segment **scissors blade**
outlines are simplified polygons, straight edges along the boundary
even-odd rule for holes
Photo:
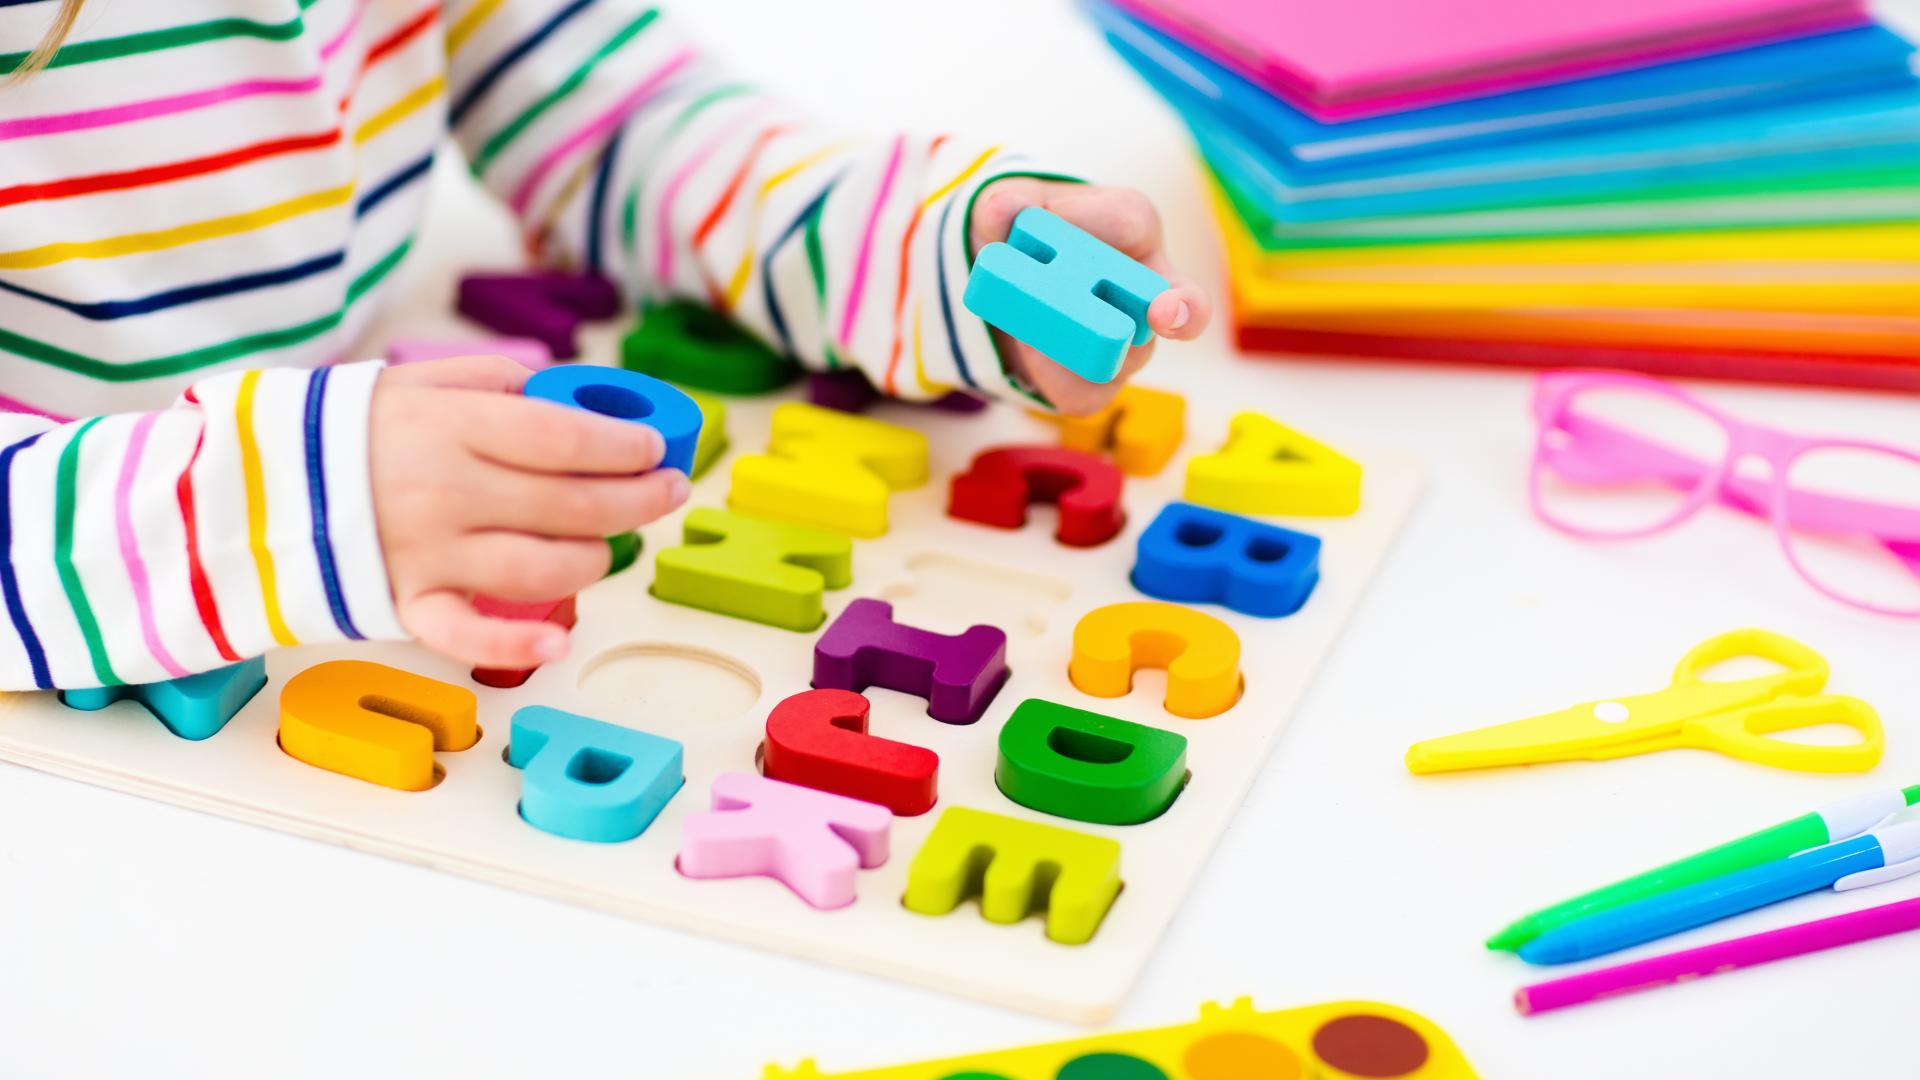
[[[1648,696],[1587,703],[1547,714],[1417,743],[1407,752],[1406,763],[1411,773],[1422,774],[1546,762],[1618,756],[1656,748],[1651,740],[1678,732],[1678,724],[1659,710],[1644,708]],[[1622,718],[1616,721],[1601,718],[1617,714]]]

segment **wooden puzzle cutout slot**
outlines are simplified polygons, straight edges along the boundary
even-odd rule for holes
[[[1064,602],[1072,593],[1072,584],[1061,578],[969,559],[943,552],[927,551],[912,555],[904,565],[912,580],[886,586],[877,593],[878,598],[892,603],[900,618],[937,631],[954,634],[989,618],[1006,629],[1017,629],[1038,637],[1047,627],[1046,610]],[[1009,619],[1008,612],[1021,612]]]
[[[663,642],[641,642],[613,646],[593,656],[580,670],[577,686],[609,715],[628,715],[643,709],[651,723],[693,727],[730,722],[749,711],[762,695],[763,683],[757,671],[743,661],[719,652],[691,645]]]

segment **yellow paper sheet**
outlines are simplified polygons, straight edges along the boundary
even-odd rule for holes
[[[1272,316],[1311,311],[1381,311],[1502,309],[1545,306],[1745,309],[1867,314],[1900,314],[1920,311],[1920,261],[1909,272],[1899,263],[1823,263],[1796,272],[1776,261],[1602,265],[1579,270],[1551,265],[1472,267],[1477,277],[1456,277],[1447,266],[1403,267],[1392,276],[1335,265],[1312,271],[1288,268],[1275,273],[1223,201],[1216,198],[1230,273],[1243,316],[1268,322]],[[1920,239],[1915,241],[1914,258],[1920,259]]]

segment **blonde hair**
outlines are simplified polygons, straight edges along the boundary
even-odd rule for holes
[[[22,80],[49,65],[74,27],[85,0],[62,0],[52,25],[40,41],[13,71],[0,80],[0,85]]]

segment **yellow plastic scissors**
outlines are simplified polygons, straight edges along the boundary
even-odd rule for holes
[[[1583,704],[1557,712],[1414,744],[1406,754],[1407,767],[1418,774],[1568,760],[1604,760],[1675,748],[1703,749],[1774,767],[1813,772],[1863,772],[1878,764],[1884,749],[1884,731],[1876,710],[1858,698],[1818,693],[1827,683],[1830,668],[1822,656],[1800,642],[1764,630],[1746,629],[1719,635],[1697,646],[1680,660],[1668,690]],[[1776,662],[1782,671],[1735,681],[1705,681],[1700,675],[1723,661],[1748,657]],[[1816,745],[1769,737],[1778,732],[1838,724],[1858,732],[1861,741],[1840,745]]]

